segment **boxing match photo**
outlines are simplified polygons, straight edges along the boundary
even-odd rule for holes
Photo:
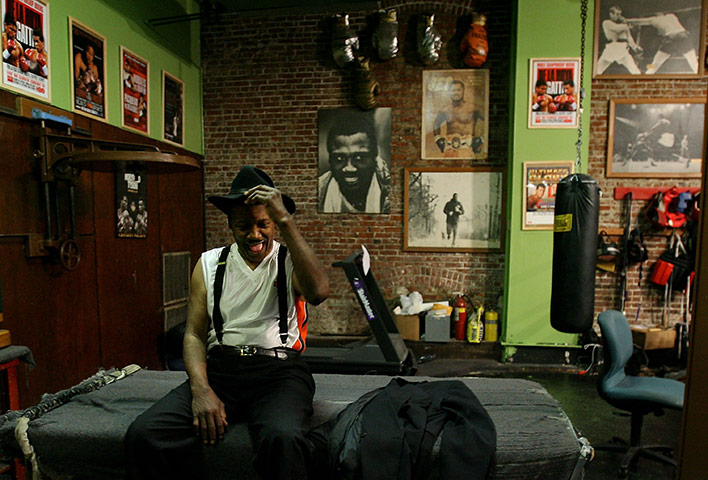
[[[578,124],[578,114],[579,102],[578,93],[580,62],[580,58],[545,58],[545,59],[530,59],[530,81],[529,128],[576,128]]]
[[[706,21],[706,0],[596,0],[595,5],[594,62],[593,77],[613,78],[660,77],[677,77],[696,78],[702,75],[705,50],[704,30],[702,26]]]

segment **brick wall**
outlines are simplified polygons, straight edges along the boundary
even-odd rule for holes
[[[293,15],[245,18],[237,15],[225,15],[217,24],[203,25],[202,38],[205,133],[205,190],[207,195],[226,192],[235,173],[243,164],[256,164],[272,174],[277,186],[292,196],[299,207],[295,218],[303,234],[326,265],[343,259],[364,244],[372,255],[372,270],[385,298],[395,298],[398,286],[418,290],[428,299],[448,298],[454,291],[465,290],[473,299],[492,305],[503,291],[504,254],[424,253],[403,251],[403,168],[417,166],[452,166],[449,161],[421,161],[421,140],[422,68],[407,60],[412,52],[408,42],[409,23],[418,13],[435,12],[436,25],[446,43],[434,69],[454,68],[457,57],[449,54],[447,41],[470,23],[459,21],[473,11],[471,2],[440,1],[436,2],[382,2],[382,8],[394,7],[398,10],[400,54],[387,62],[372,61],[372,69],[382,88],[377,107],[392,107],[392,202],[390,215],[317,214],[317,109],[351,106],[349,73],[338,69],[331,58],[325,14]],[[485,67],[490,69],[490,110],[489,159],[482,161],[458,160],[453,166],[506,166],[508,136],[509,88],[510,0],[477,2],[477,11],[487,13],[491,50]],[[321,306],[311,309],[311,331],[331,333],[360,333],[367,330],[365,319],[342,270],[329,268],[333,296]],[[207,203],[206,212],[207,244],[209,248],[231,242],[224,215]],[[367,16],[371,11],[347,11],[363,46],[369,46]]]

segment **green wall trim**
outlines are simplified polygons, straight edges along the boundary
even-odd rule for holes
[[[501,340],[503,345],[556,346],[567,348],[578,343],[578,335],[558,332],[550,326],[550,306],[552,267],[553,232],[522,230],[524,185],[523,164],[529,161],[575,161],[578,129],[529,129],[527,125],[530,94],[530,58],[564,58],[580,56],[580,1],[519,0],[517,4],[514,44],[515,55],[513,87],[512,122],[508,182],[509,189],[507,215],[508,234],[507,238],[505,310]],[[590,1],[586,30],[583,87],[587,95],[584,100],[581,171],[587,171],[589,116],[592,53],[593,9]]]

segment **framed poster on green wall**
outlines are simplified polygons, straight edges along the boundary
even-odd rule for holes
[[[550,162],[524,162],[523,230],[553,230],[555,201],[557,185],[560,180],[573,172],[574,166],[574,161],[562,161]]]

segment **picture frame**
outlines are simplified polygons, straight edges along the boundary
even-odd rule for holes
[[[489,71],[484,69],[424,70],[422,74],[422,147],[422,159],[483,159],[488,157],[489,107]]]
[[[522,230],[554,230],[554,214],[557,186],[560,180],[573,173],[575,164],[573,161],[534,161],[532,162],[524,162],[523,167],[523,216]]]
[[[0,10],[3,21],[12,20],[12,24],[3,23],[3,38],[8,40],[11,36],[15,44],[15,49],[7,49],[8,55],[3,52],[2,67],[2,86],[12,91],[46,102],[51,102],[51,77],[49,15],[49,4],[42,0],[2,0]]]
[[[149,62],[121,46],[120,51],[121,77],[120,81],[122,105],[121,110],[121,125],[127,128],[149,136],[150,121],[149,108]]]
[[[705,151],[705,116],[706,98],[702,97],[686,98],[610,99],[606,177],[662,178],[701,178],[702,161]]]
[[[581,58],[531,58],[530,63],[530,76],[528,128],[578,128],[578,100],[580,64]]]
[[[165,141],[176,145],[183,146],[184,142],[184,82],[175,76],[164,70],[162,70],[162,137]]]
[[[69,16],[70,51],[72,104],[72,110],[77,113],[104,122],[108,122],[108,111],[106,97],[107,88],[106,65],[106,40],[104,36],[73,18]]]
[[[707,0],[673,0],[669,2],[662,0],[596,0],[595,8],[593,78],[700,78],[704,72],[706,8]]]
[[[404,168],[404,251],[441,252],[502,252],[504,248],[505,224],[505,192],[504,169],[500,167],[466,167],[458,168],[436,167]]]
[[[317,208],[319,213],[346,213],[350,214],[365,213],[369,214],[390,213],[391,193],[391,139],[392,109],[388,107],[376,108],[366,111],[356,108],[323,108],[318,110],[318,177]]]

